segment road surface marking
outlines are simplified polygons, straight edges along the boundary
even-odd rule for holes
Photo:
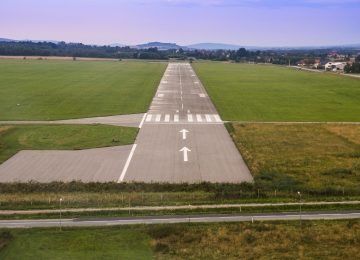
[[[202,122],[203,121],[201,116],[202,115],[198,114],[196,116],[198,122]]]
[[[196,75],[192,75],[192,77],[196,77]]]
[[[166,122],[170,122],[170,116],[171,115],[167,114],[166,113],[164,121]]]
[[[183,140],[186,140],[187,138],[187,133],[189,133],[189,131],[185,129],[180,130],[182,131],[178,131],[183,134],[182,135]]]
[[[167,84],[169,82],[167,81],[162,81],[163,84]]]
[[[159,96],[160,98],[165,96],[163,95],[165,94],[158,94],[158,98]]]
[[[174,122],[179,122],[179,115],[175,114],[177,115],[174,115]]]
[[[188,110],[187,113],[190,114],[190,110]]]
[[[207,96],[204,94],[200,94],[198,95],[202,98],[205,98]]]
[[[193,122],[193,118],[192,114],[188,114],[188,122]]]
[[[216,115],[213,115],[215,119],[216,122],[222,122],[222,121],[219,115],[215,114]]]
[[[139,126],[140,130],[141,129],[144,123],[146,116],[147,118],[147,113],[145,113]]]
[[[195,81],[194,84],[199,84],[199,82],[197,81]]]
[[[211,116],[208,114],[205,115],[207,122],[212,122]]]
[[[121,174],[118,180],[118,183],[121,183],[123,180],[125,176],[129,166],[134,153],[137,146],[137,144],[134,144],[132,148],[128,158]]]
[[[183,158],[184,162],[188,162],[188,152],[191,152],[191,150],[186,147],[183,148],[179,151],[182,152],[183,152]]]
[[[161,114],[157,114],[155,120],[156,122],[160,122],[161,120]]]
[[[148,114],[150,115],[147,115],[146,122],[150,122],[152,119],[152,114]]]

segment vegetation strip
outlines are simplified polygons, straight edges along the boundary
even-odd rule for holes
[[[234,204],[205,205],[193,205],[171,206],[154,206],[144,207],[146,206],[138,207],[125,207],[103,208],[77,208],[73,209],[65,208],[61,209],[62,212],[94,212],[103,211],[101,212],[110,211],[151,211],[174,210],[178,210],[185,209],[189,210],[194,209],[224,209],[229,208],[252,207],[269,207],[288,206],[311,205],[355,205],[360,204],[360,201],[346,201],[332,202],[319,201],[315,202],[304,202],[282,203],[256,203]],[[43,210],[0,210],[0,215],[19,214],[19,215],[26,214],[43,214],[59,212],[59,209],[45,209]]]

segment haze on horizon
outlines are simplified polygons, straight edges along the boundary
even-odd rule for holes
[[[56,40],[63,40],[69,42],[80,42],[92,44],[106,44],[119,43],[131,45],[152,41],[172,42],[184,45],[202,42],[217,42],[249,46],[300,46],[331,45],[355,43],[360,43],[360,0],[295,0],[289,1],[281,0],[275,1],[267,0],[93,0],[0,0],[0,37],[13,39]]]

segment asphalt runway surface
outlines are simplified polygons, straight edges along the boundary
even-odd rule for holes
[[[236,183],[253,181],[252,176],[232,140],[202,84],[190,65],[186,63],[170,63],[164,75],[148,112],[145,116],[133,150],[128,159],[128,164],[123,171],[119,181],[182,183],[216,182]]]
[[[312,220],[327,220],[350,219],[356,219],[360,218],[360,211],[354,211],[352,212],[305,212],[301,214],[297,213],[278,213],[256,214],[209,215],[173,216],[159,216],[137,217],[111,218],[77,219],[60,219],[18,220],[0,220],[0,228],[28,228],[61,227],[79,227],[102,226],[130,225],[143,224],[162,224],[185,223],[204,223],[227,222],[243,222],[274,221],[289,221]]]

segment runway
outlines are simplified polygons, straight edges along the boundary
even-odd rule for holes
[[[136,143],[136,147],[128,161],[128,165],[118,182],[157,182],[180,183],[216,182],[237,183],[254,181],[249,170],[230,137],[220,117],[198,77],[188,63],[170,63],[162,79],[149,110],[145,116]]]

